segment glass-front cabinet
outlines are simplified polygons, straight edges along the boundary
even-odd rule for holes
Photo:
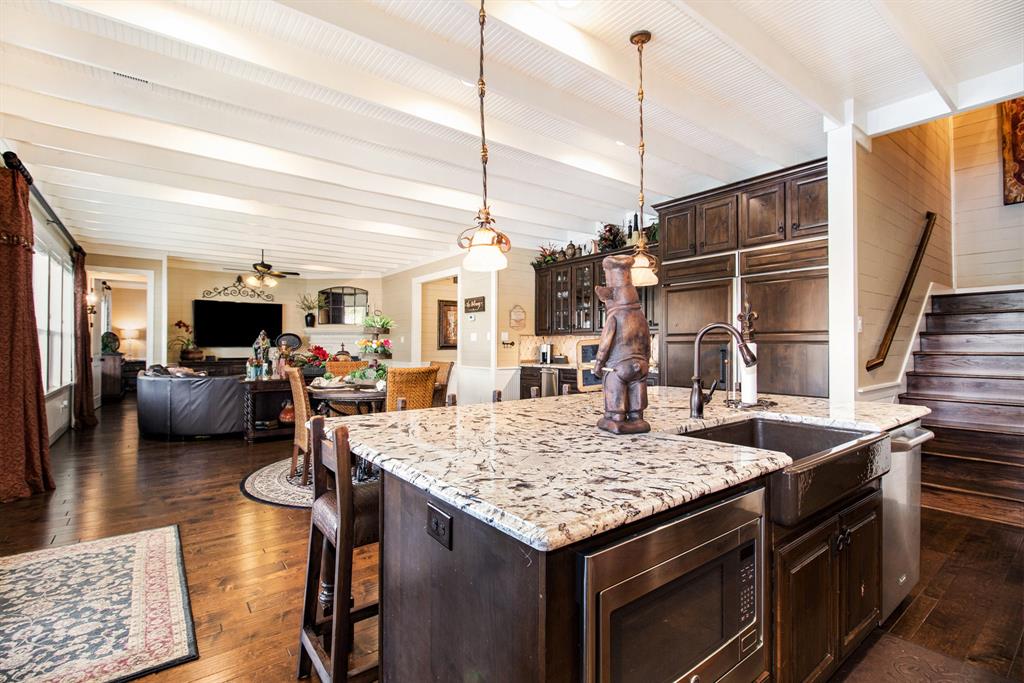
[[[596,295],[594,289],[594,266],[592,262],[573,266],[572,271],[573,330],[585,332],[595,330],[595,303]]]
[[[553,269],[552,280],[552,333],[565,333],[572,331],[573,314],[572,310],[573,306],[571,298],[572,289],[571,270],[568,266]]]

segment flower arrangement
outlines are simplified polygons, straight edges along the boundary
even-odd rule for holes
[[[322,347],[318,345],[311,345],[307,351],[302,353],[293,353],[289,358],[290,364],[295,367],[303,367],[307,366],[319,368],[325,368],[327,362],[335,359],[336,354],[332,354]]]
[[[626,244],[626,239],[621,227],[610,223],[605,225],[598,233],[598,248],[600,252],[612,251],[623,248]]]
[[[548,245],[540,247],[539,252],[533,261],[533,265],[536,267],[556,262],[558,260],[557,249],[554,245],[549,243]]]
[[[169,348],[178,347],[183,351],[187,351],[196,348],[192,326],[182,320],[179,320],[174,323],[174,327],[182,332],[168,343]]]
[[[392,343],[390,339],[361,339],[356,343],[362,353],[367,354],[378,354],[386,357],[390,357],[392,352]]]
[[[305,293],[297,299],[297,304],[300,309],[306,313],[313,313],[327,306],[326,295],[321,294]]]
[[[359,369],[352,372],[349,376],[351,379],[360,380],[364,380],[374,379],[379,381],[387,379],[387,367],[382,364],[378,364],[376,368],[368,367]]]

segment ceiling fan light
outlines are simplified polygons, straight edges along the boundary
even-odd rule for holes
[[[260,287],[262,283],[261,278],[254,274],[250,274],[245,277],[244,280],[247,285],[251,287]]]
[[[276,278],[270,277],[266,277],[264,280],[264,284],[268,287],[272,288],[277,286],[278,282]]]

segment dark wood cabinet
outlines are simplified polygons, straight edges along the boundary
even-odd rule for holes
[[[827,169],[821,168],[790,178],[786,183],[787,215],[789,224],[788,239],[796,239],[826,233],[828,228]]]
[[[840,515],[841,548],[839,554],[839,616],[840,620],[839,639],[840,656],[847,657],[878,623],[880,614],[881,540],[881,497],[876,494]]]
[[[722,279],[709,282],[692,284],[667,284],[661,293],[664,298],[664,319],[661,329],[663,336],[660,358],[661,382],[669,386],[690,386],[693,373],[693,347],[697,332],[705,325],[712,322],[729,320],[733,293],[733,279]],[[729,349],[729,338],[724,335],[713,334],[706,337],[701,351],[702,379],[708,388],[716,380],[729,380],[728,365],[723,373],[723,356],[728,359]]]
[[[840,511],[812,521],[802,528],[780,532],[784,540],[773,550],[774,590],[774,632],[775,680],[779,683],[813,683],[826,680],[877,624],[880,614],[881,565],[881,493],[875,490],[870,494]]]
[[[695,217],[696,205],[690,204],[676,208],[661,215],[659,221],[663,253],[662,256],[664,260],[672,260],[696,255],[696,222]]]
[[[552,321],[551,294],[552,273],[550,269],[537,269],[535,277],[535,335],[546,335],[550,333]]]
[[[775,554],[775,612],[776,682],[781,683],[802,683],[824,679],[833,668],[839,656],[836,628],[837,598],[835,590],[837,570],[837,559],[833,545],[839,531],[838,518],[832,518],[810,530],[777,550]]]
[[[697,254],[706,254],[737,249],[738,211],[737,210],[738,201],[736,193],[724,197],[720,197],[697,204],[696,220],[697,236]]]
[[[521,399],[531,398],[531,388],[536,387],[539,391],[541,384],[540,369],[535,367],[520,367],[520,391],[519,395]]]
[[[596,265],[592,260],[571,266],[572,316],[572,330],[579,332],[591,332],[595,330],[596,299],[594,274]]]
[[[116,353],[103,353],[101,357],[101,399],[113,400],[122,398],[124,393],[122,366],[124,362],[124,358],[123,354],[115,352]]]
[[[739,241],[741,247],[749,247],[781,241],[787,239],[786,222],[785,182],[774,182],[741,192],[739,196]]]
[[[551,311],[552,323],[550,328],[551,334],[568,333],[572,331],[572,293],[571,270],[570,266],[560,266],[552,269],[551,276],[552,280],[551,289]]]

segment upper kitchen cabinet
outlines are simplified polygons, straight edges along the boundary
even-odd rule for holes
[[[571,267],[572,279],[572,291],[573,311],[572,330],[580,332],[591,332],[595,330],[595,283],[594,276],[596,264],[591,260],[580,264],[576,264]]]
[[[551,272],[551,315],[552,323],[549,331],[554,334],[564,334],[572,331],[573,310],[572,301],[572,285],[571,268],[566,265],[553,268]]]
[[[786,227],[787,220],[785,196],[786,182],[774,182],[754,187],[739,194],[739,241],[741,247],[751,247],[785,240],[787,236]]]
[[[827,169],[823,166],[790,178],[786,183],[787,209],[790,240],[826,233],[828,228],[828,210]]]
[[[707,254],[724,251],[735,250],[737,246],[737,194],[730,195],[709,200],[697,204],[697,250],[699,254]]]
[[[671,260],[685,258],[696,254],[696,206],[692,203],[665,212],[660,217],[661,234],[663,249],[663,260]]]
[[[552,321],[551,294],[552,273],[550,269],[536,271],[535,281],[535,335],[545,335],[550,333]]]

